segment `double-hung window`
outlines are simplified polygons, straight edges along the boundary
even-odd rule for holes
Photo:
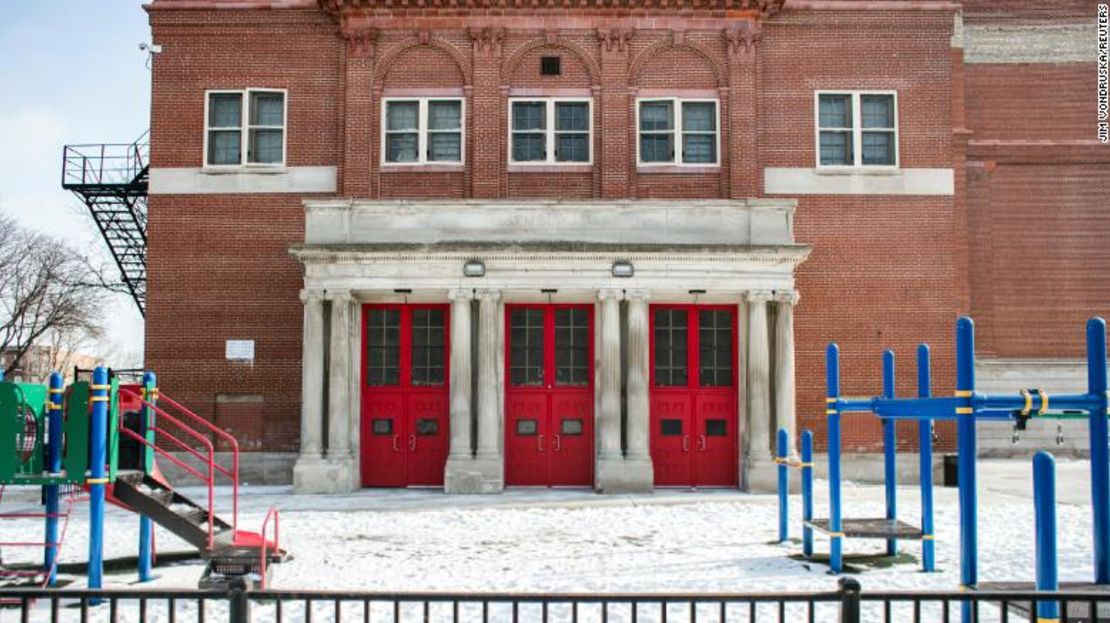
[[[818,165],[822,167],[898,167],[896,96],[891,92],[818,92],[817,97],[817,149]]]
[[[640,165],[679,165],[714,166],[719,164],[719,135],[718,104],[715,100],[665,98],[639,99],[637,108],[638,138],[638,161]]]
[[[463,100],[458,98],[388,98],[383,101],[384,115],[382,161],[386,164],[461,164],[463,160]]]
[[[206,106],[205,166],[228,166],[255,165],[282,166],[285,162],[286,95],[283,90],[248,89],[237,91],[208,91]]]
[[[523,99],[515,98],[509,100],[510,128],[509,160],[514,164],[590,164],[592,160],[592,109],[590,100],[579,98],[537,99]]]

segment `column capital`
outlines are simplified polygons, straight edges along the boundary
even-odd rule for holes
[[[762,37],[761,23],[757,20],[743,22],[736,28],[727,29],[723,31],[723,37],[725,41],[728,55],[732,57],[749,54],[755,50]]]
[[[651,292],[649,289],[633,289],[625,290],[625,297],[627,301],[648,302],[651,298]]]
[[[320,303],[324,298],[324,290],[313,288],[305,288],[300,291],[299,296],[301,301],[306,304],[313,303]]]
[[[771,301],[773,297],[773,292],[769,290],[751,290],[746,293],[745,299],[750,303],[765,303]]]
[[[481,301],[491,301],[496,302],[500,300],[502,296],[502,291],[499,289],[478,289],[474,291],[474,297]]]
[[[334,302],[349,302],[353,300],[353,296],[351,291],[347,289],[340,289],[338,290],[327,290],[327,299]]]
[[[461,288],[459,289],[453,289],[448,291],[447,297],[449,301],[463,300],[468,301],[472,300],[476,297],[473,289],[467,289]]]
[[[800,299],[800,293],[796,290],[785,290],[783,291],[776,291],[774,299],[776,302],[782,304],[797,305]]]
[[[624,294],[623,290],[616,288],[601,288],[597,290],[597,297],[599,301],[614,300],[619,301],[623,298]]]

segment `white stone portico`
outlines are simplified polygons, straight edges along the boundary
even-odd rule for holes
[[[737,419],[741,448],[738,466],[741,486],[762,490],[772,483],[771,434],[775,423],[793,422],[793,305],[798,301],[793,273],[811,249],[793,240],[793,200],[608,200],[604,201],[306,200],[306,241],[289,252],[304,265],[304,350],[301,449],[294,473],[297,492],[344,492],[359,487],[361,303],[401,302],[450,304],[450,446],[444,483],[447,492],[495,492],[504,488],[505,304],[528,302],[578,303],[594,305],[594,345],[595,489],[602,492],[643,491],[653,487],[650,435],[649,308],[654,303],[696,303],[737,306],[739,391]],[[463,264],[476,259],[485,265],[484,277],[464,277]],[[614,277],[613,262],[630,262],[635,270],[632,277]]]

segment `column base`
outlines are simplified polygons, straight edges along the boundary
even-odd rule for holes
[[[744,479],[745,485],[744,490],[751,493],[776,493],[778,485],[777,465],[771,456],[765,457],[752,457],[748,459],[745,468]]]
[[[445,493],[452,494],[481,494],[500,493],[504,488],[503,460],[499,457],[491,458],[478,458],[460,457],[448,459],[445,471]]]
[[[325,459],[317,457],[301,457],[293,467],[293,484],[295,493],[349,493],[359,489],[359,474],[357,462],[351,457],[347,457],[339,459]]]
[[[643,458],[629,459],[618,458],[616,459],[599,459],[596,464],[595,488],[598,493],[650,493],[654,490],[653,467],[651,458]]]

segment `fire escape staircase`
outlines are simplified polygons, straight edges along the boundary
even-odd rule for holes
[[[86,206],[106,243],[119,270],[123,282],[141,312],[145,317],[146,295],[147,202],[149,183],[149,147],[148,132],[129,144],[66,145],[63,154],[62,188],[74,193]]]

